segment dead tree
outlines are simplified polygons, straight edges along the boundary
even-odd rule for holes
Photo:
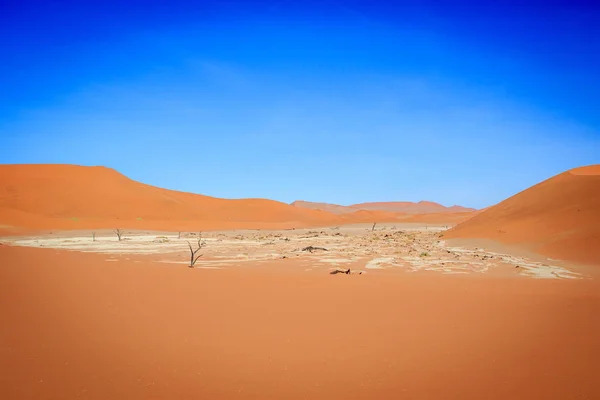
[[[372,231],[376,230],[375,229],[375,227],[377,223],[375,221],[372,227]]]
[[[93,241],[95,242],[96,241],[95,237],[95,233],[94,231],[92,235],[93,237]]]
[[[121,241],[122,239],[122,237],[124,233],[121,229],[118,228],[114,230],[114,232],[117,236],[118,237],[118,241]]]
[[[196,255],[201,249],[205,244],[205,242],[202,242],[200,237],[197,243],[198,244],[198,248],[194,250],[189,242],[187,242],[190,250],[190,263],[189,268],[193,268],[198,259],[202,256],[202,254]]]
[[[181,239],[181,232],[178,232],[178,239]]]

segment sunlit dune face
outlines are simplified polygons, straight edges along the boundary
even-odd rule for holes
[[[576,175],[600,175],[600,164],[596,165],[593,165],[576,168],[569,171],[571,174]]]

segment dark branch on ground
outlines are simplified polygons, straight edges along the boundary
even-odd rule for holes
[[[329,251],[326,248],[310,246],[307,247],[303,248],[302,251],[308,251],[312,253],[313,252],[317,250]]]

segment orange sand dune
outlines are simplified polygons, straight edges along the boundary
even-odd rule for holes
[[[345,214],[341,216],[347,223],[362,223],[385,222],[393,222],[401,220],[404,214],[381,211],[358,210],[354,212]]]
[[[421,201],[417,203],[409,202],[371,202],[351,205],[350,207],[366,210],[378,210],[392,212],[397,212],[409,214],[447,213],[464,212],[470,212],[475,211],[475,209],[457,206],[446,207],[438,203],[427,201]]]
[[[587,264],[600,264],[600,165],[592,165],[571,170],[558,175],[536,185],[498,204],[475,216],[446,233],[447,238],[486,238],[512,244],[521,244],[548,257]]]
[[[302,201],[296,201],[291,204],[298,207],[321,210],[337,214],[344,214],[356,212],[358,210],[383,211],[392,213],[411,214],[427,214],[431,213],[435,214],[444,213],[458,213],[475,211],[475,209],[457,206],[446,207],[435,202],[423,201],[417,203],[409,202],[373,202],[356,204],[349,206],[344,206],[333,204]]]
[[[408,214],[383,209],[361,210],[357,208],[323,204],[321,208],[315,207],[316,203],[296,202],[291,205],[267,199],[224,199],[164,189],[134,181],[112,169],[101,167],[88,167],[69,165],[0,165],[0,235],[25,230],[125,228],[130,229],[157,229],[174,231],[212,229],[282,229],[294,227],[325,226],[347,223],[378,222],[392,222],[404,220]],[[444,223],[462,220],[459,216],[447,217],[453,213],[444,211],[412,218],[410,222],[435,222]],[[397,203],[372,203],[388,205]]]
[[[76,229],[94,227],[104,227],[145,228],[150,227],[179,230],[182,226],[200,228],[207,226],[214,228],[245,227],[278,227],[282,224],[301,226],[335,224],[341,222],[339,217],[326,212],[295,207],[280,202],[263,199],[248,199],[230,200],[163,189],[134,181],[109,168],[66,165],[0,165],[0,225],[5,225],[42,229]]]
[[[348,206],[344,206],[335,204],[315,202],[311,202],[299,200],[292,202],[291,205],[297,207],[324,211],[329,212],[336,214],[343,214],[354,213],[359,210],[355,208]]]
[[[453,225],[467,220],[477,213],[475,212],[449,213],[435,213],[411,214],[373,210],[360,210],[352,213],[343,214],[341,217],[348,223],[398,222],[434,224],[442,224]]]
[[[405,217],[400,219],[404,222],[426,223],[445,224],[451,225],[463,222],[471,218],[479,212],[477,211],[472,211],[470,212],[447,212],[439,213],[417,214],[410,214]]]

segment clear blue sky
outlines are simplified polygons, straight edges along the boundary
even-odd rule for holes
[[[229,198],[262,197],[288,202],[298,199],[346,204],[366,201],[427,200],[477,207],[486,207],[555,174],[580,165],[600,163],[600,6],[576,2],[548,5],[514,1],[492,6],[482,2],[430,1],[390,2],[325,0],[318,1],[55,1],[3,0],[0,5],[0,163],[66,163],[109,166],[134,179],[162,187]]]

